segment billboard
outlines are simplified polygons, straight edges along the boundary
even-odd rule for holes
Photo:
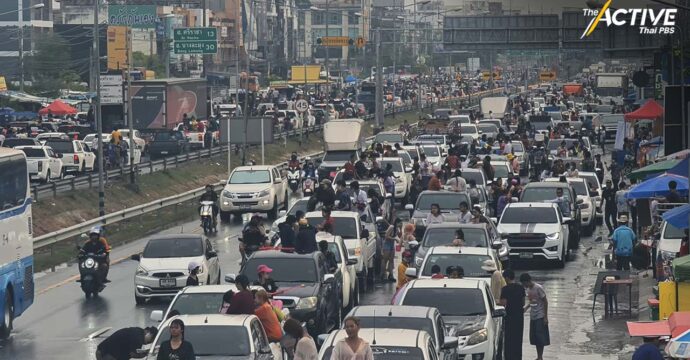
[[[247,126],[245,131],[245,117],[234,117],[232,118],[224,118],[220,119],[220,142],[224,144],[228,143],[228,131],[230,144],[245,144],[245,140],[248,145],[260,145],[262,142],[262,121],[263,123],[263,144],[270,144],[274,142],[273,125],[273,119],[269,117],[249,117],[246,121]]]
[[[319,80],[320,76],[321,66],[319,65],[306,65],[302,66],[291,66],[291,81],[307,82],[311,82]],[[305,77],[305,72],[306,74],[306,80]]]
[[[132,108],[135,129],[157,129],[166,128],[171,129],[181,122],[184,114],[201,119],[207,119],[206,92],[206,84],[205,79],[194,80],[190,79],[183,79],[174,81],[148,81],[132,82]]]
[[[158,18],[156,12],[156,5],[108,5],[108,24],[126,26],[134,28],[147,29],[154,29]]]
[[[108,26],[107,33],[107,65],[109,70],[120,70],[128,68],[127,34],[129,29],[125,26]]]

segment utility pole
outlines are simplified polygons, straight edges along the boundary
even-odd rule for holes
[[[23,12],[23,0],[18,0],[18,10],[19,8],[18,16],[19,38],[19,51],[18,55],[19,59],[20,83],[20,92],[24,92],[24,60],[23,56],[24,48],[24,35]]]
[[[97,156],[98,160],[98,187],[99,209],[99,216],[105,216],[105,201],[103,167],[103,131],[100,104],[101,99],[100,86],[100,60],[99,37],[99,0],[94,0],[94,7],[93,41],[93,68],[96,96],[93,102],[93,106],[95,106],[94,117],[97,126],[98,142]]]
[[[376,64],[376,74],[375,113],[376,124],[378,128],[379,127],[383,126],[384,120],[384,111],[383,104],[384,106],[383,91],[382,71],[381,66],[380,57],[381,39],[380,30],[377,26],[375,33],[375,42]]]
[[[329,59],[329,46],[325,46],[325,56],[326,80],[327,89],[326,98],[326,102],[329,103],[330,97],[330,89],[331,91],[330,82]],[[326,9],[324,17],[326,21],[326,37],[330,37],[329,30],[329,23],[330,5],[330,1],[328,0],[326,2]]]
[[[133,62],[132,51],[132,35],[131,28],[127,28],[127,60],[128,64],[127,75],[127,118],[129,134],[129,149],[128,147],[129,159],[130,184],[135,184],[136,179],[134,165],[134,152],[135,148],[133,122],[132,98],[131,89],[131,78]]]
[[[242,166],[246,165],[247,139],[247,132],[249,112],[248,104],[249,90],[249,84],[250,62],[248,41],[245,41],[244,45],[246,56],[246,63],[245,65],[246,73],[245,77],[246,81],[246,86],[244,94],[244,106],[243,110],[244,120],[244,144],[242,154]],[[251,0],[250,5],[250,14],[254,15],[254,0]],[[251,18],[248,25],[248,29],[252,29]],[[239,94],[239,88],[238,90],[238,96]],[[240,83],[241,86],[241,80]]]

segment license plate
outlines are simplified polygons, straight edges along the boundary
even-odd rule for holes
[[[532,259],[534,255],[533,253],[527,252],[521,252],[519,256],[522,259]]]
[[[167,152],[169,151],[161,151],[160,153],[164,155],[169,153]]]
[[[239,205],[240,209],[250,209],[250,205]]]
[[[176,279],[173,278],[169,279],[165,278],[167,279],[161,279],[159,280],[160,284],[160,287],[168,288],[169,287],[175,287],[176,285]]]

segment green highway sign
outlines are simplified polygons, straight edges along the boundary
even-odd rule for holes
[[[202,41],[198,42],[174,42],[174,54],[216,54],[218,46],[217,47],[217,42],[207,41]]]
[[[175,54],[216,54],[218,47],[218,40],[217,28],[211,27],[201,27],[197,28],[179,28],[173,29],[174,51]]]

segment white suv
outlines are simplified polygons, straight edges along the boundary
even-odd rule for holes
[[[200,284],[220,284],[221,275],[218,257],[209,240],[201,235],[191,234],[174,234],[153,237],[148,242],[142,253],[131,256],[133,260],[139,261],[139,265],[136,271],[134,279],[135,291],[135,299],[137,304],[143,304],[145,300],[151,298],[175,296],[186,284],[186,280],[189,274],[189,265],[193,262],[199,265],[200,269],[198,275]]]
[[[448,335],[459,338],[457,351],[459,359],[496,359],[503,350],[503,318],[505,314],[505,307],[496,305],[488,283],[482,280],[472,279],[420,279],[411,281],[398,291],[394,297],[393,304],[398,305],[405,305],[424,306],[436,308],[441,312],[448,331]]]
[[[564,267],[568,255],[567,243],[569,235],[568,223],[574,220],[567,217],[563,217],[556,204],[550,203],[510,203],[503,212],[497,227],[498,231],[507,242],[510,258],[516,258],[522,260],[531,260],[538,258],[543,260],[556,261],[560,267]]]
[[[277,166],[265,165],[263,166],[243,166],[235,168],[231,174],[220,196],[220,212],[221,220],[228,221],[231,214],[237,215],[248,212],[268,212],[270,217],[276,218],[280,206],[287,207],[289,198],[286,178],[282,177]]]
[[[395,194],[393,194],[394,198],[406,204],[412,181],[411,168],[406,168],[401,158],[397,157],[391,157],[389,158],[383,158],[379,160],[380,168],[385,169],[388,163],[392,165],[392,171],[395,178]]]

